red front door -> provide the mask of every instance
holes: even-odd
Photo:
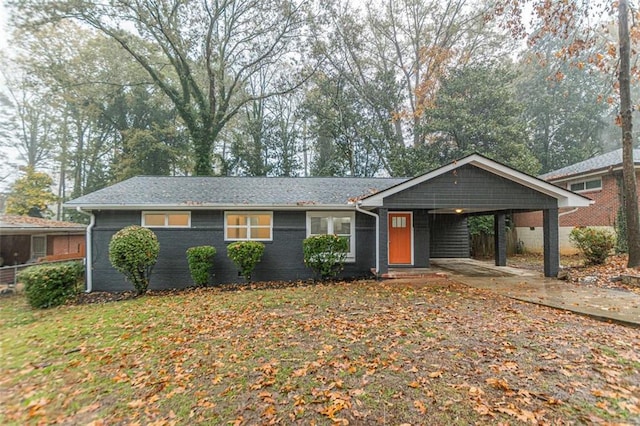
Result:
[[[389,264],[412,264],[412,217],[411,213],[388,213],[388,232]]]

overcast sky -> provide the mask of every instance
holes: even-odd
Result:
[[[7,13],[4,7],[4,0],[0,0],[0,48],[2,49],[6,48],[8,43],[7,38],[6,24],[7,18]]]

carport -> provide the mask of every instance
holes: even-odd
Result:
[[[470,243],[467,222],[468,217],[475,215],[492,215],[494,219],[495,266],[506,266],[507,257],[506,242],[506,216],[511,213],[537,211],[543,211],[544,259],[544,276],[555,277],[559,269],[558,216],[560,209],[585,207],[593,203],[590,199],[511,168],[478,154],[474,154],[435,170],[361,199],[357,207],[378,217],[376,254],[377,258],[377,275],[383,275],[391,268],[429,268],[431,258],[469,258]]]

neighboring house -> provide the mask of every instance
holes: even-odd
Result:
[[[134,224],[152,228],[160,241],[160,255],[151,279],[151,289],[185,287],[191,285],[185,253],[190,246],[211,245],[219,251],[214,260],[214,283],[240,282],[237,268],[226,256],[226,244],[240,240],[264,241],[266,248],[263,258],[252,275],[254,280],[293,280],[311,278],[313,272],[303,264],[302,240],[311,235],[330,233],[348,237],[350,245],[343,276],[384,275],[392,268],[429,267],[430,257],[468,258],[469,254],[468,215],[491,214],[495,217],[496,265],[506,265],[505,216],[515,211],[542,211],[546,222],[544,268],[545,276],[556,276],[559,266],[557,228],[558,208],[586,206],[591,202],[586,198],[510,168],[480,155],[474,154],[415,178],[350,178],[218,177],[136,177],[70,201],[64,205],[91,214],[91,223],[87,230],[87,257],[90,267],[87,273],[87,291],[123,291],[133,288],[109,263],[108,246],[112,235],[124,227]]]
[[[585,208],[568,208],[560,210],[559,219],[559,247],[562,252],[570,253],[576,251],[575,247],[569,242],[569,234],[575,226],[586,226],[602,228],[615,232],[615,226],[621,203],[622,180],[622,148],[614,151],[538,176],[539,178],[558,186],[581,194],[593,200],[594,204]],[[518,239],[524,244],[525,251],[542,251],[543,247],[542,216],[539,211],[525,214],[518,214],[514,216],[515,227]],[[636,177],[640,179],[640,150],[636,149],[633,154],[636,168]]]
[[[85,249],[85,237],[86,225],[74,223],[37,218],[26,216],[0,215],[0,266],[6,266],[17,265],[35,261],[46,256],[74,255],[83,256]]]

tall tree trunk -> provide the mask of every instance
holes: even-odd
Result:
[[[627,227],[627,235],[629,255],[628,267],[640,267],[640,229],[636,179],[633,156],[632,114],[630,88],[630,38],[628,22],[628,0],[620,0],[618,5],[619,23],[618,21],[620,58],[619,82],[620,88],[620,113],[622,132],[623,170],[623,188]]]

